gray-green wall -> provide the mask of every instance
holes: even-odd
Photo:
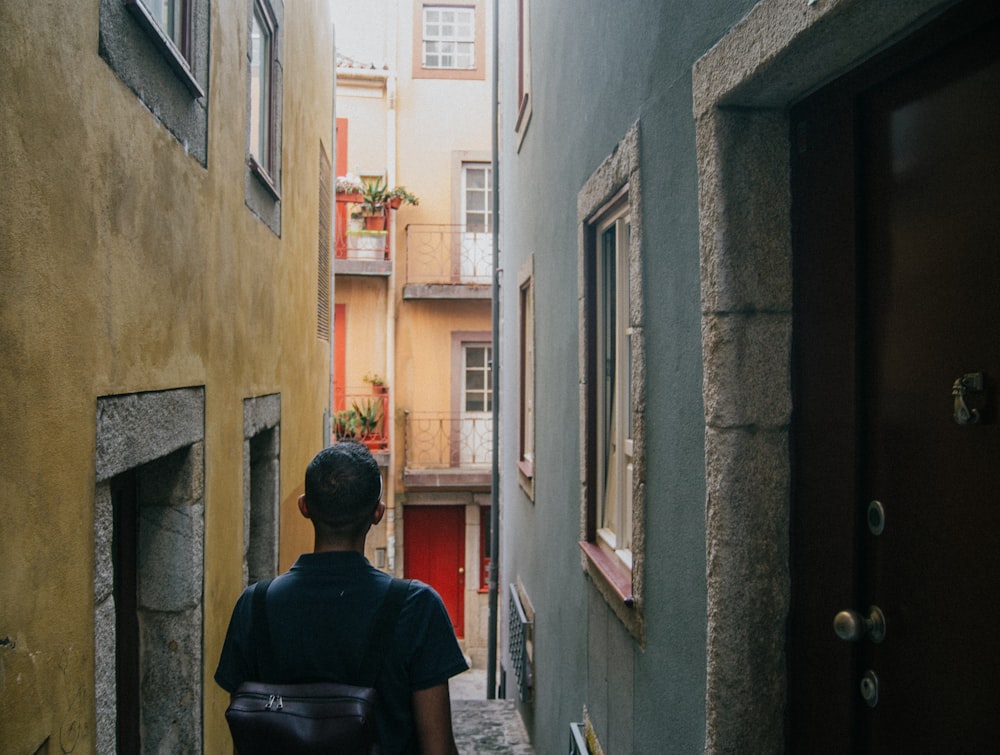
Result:
[[[704,414],[702,392],[697,164],[691,87],[693,63],[754,5],[750,0],[705,2],[536,0],[530,6],[532,115],[519,152],[513,132],[516,66],[506,56],[501,63],[501,261],[503,276],[501,339],[501,410],[507,427],[516,426],[518,386],[517,275],[529,255],[534,255],[536,384],[535,497],[533,504],[518,485],[516,474],[502,474],[502,587],[520,579],[535,608],[535,701],[522,707],[538,752],[562,752],[568,743],[570,721],[581,721],[585,704],[603,745],[609,753],[700,752],[705,742],[706,615]],[[581,569],[578,354],[578,256],[577,193],[637,120],[640,132],[646,357],[646,509],[645,648],[632,638]],[[517,442],[502,449],[502,470],[516,470]],[[516,39],[513,15],[501,19],[501,42]]]

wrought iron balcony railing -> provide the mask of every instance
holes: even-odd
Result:
[[[406,283],[412,285],[447,285],[486,286],[492,283],[493,234],[469,231],[464,225],[430,224],[411,224],[406,227]]]
[[[451,484],[460,485],[489,485],[492,458],[492,416],[487,413],[460,415],[448,413],[420,413],[406,411],[404,415],[405,421],[404,480],[408,486],[421,485],[444,486]]]

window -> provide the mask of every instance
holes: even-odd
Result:
[[[534,472],[534,429],[535,425],[534,406],[534,301],[533,274],[533,257],[529,257],[519,274],[519,456],[518,463],[520,484],[532,499],[534,498],[533,480]]]
[[[452,404],[457,423],[452,440],[452,457],[463,467],[488,467],[492,462],[493,438],[493,351],[489,332],[469,331],[454,331],[452,335],[453,395]]]
[[[492,169],[490,163],[476,162],[463,162],[461,182],[461,217],[463,228],[463,234],[461,256],[461,278],[463,283],[490,283],[493,253],[493,212]]]
[[[644,395],[642,319],[641,238],[638,163],[638,123],[579,191],[579,218],[582,228],[580,253],[581,311],[581,417],[582,475],[585,482],[582,501],[584,565],[600,592],[633,635],[642,642],[641,586],[644,560],[641,546],[643,515],[643,415]]]
[[[530,0],[517,0],[517,62],[518,89],[517,98],[517,110],[514,122],[514,126],[517,137],[517,148],[519,149],[530,120],[531,112],[531,68],[530,45]]]
[[[126,6],[184,83],[197,98],[205,95],[193,72],[191,64],[192,42],[192,0],[125,0]]]
[[[250,73],[251,77],[250,98],[250,128],[249,151],[250,156],[269,180],[273,170],[272,125],[273,102],[272,97],[272,82],[274,67],[274,20],[266,5],[254,1],[251,32],[250,51]]]
[[[283,7],[282,0],[250,0],[248,20],[248,74],[247,93],[249,116],[247,126],[247,167],[245,179],[246,205],[279,236],[280,234],[281,133],[282,113],[282,41]]]
[[[413,78],[485,79],[485,0],[441,0],[432,4],[414,0],[414,41]]]
[[[474,9],[465,7],[443,6],[425,6],[423,10],[423,39],[422,58],[423,66],[427,68],[468,69],[473,68],[475,58]]]
[[[101,0],[99,17],[99,53],[116,74],[186,151],[203,165],[207,165],[207,146],[210,0]]]
[[[596,363],[599,367],[595,372],[597,400],[597,459],[596,478],[598,539],[601,546],[611,551],[630,569],[632,565],[632,507],[633,449],[630,375],[632,330],[629,326],[628,246],[629,224],[627,204],[621,203],[597,227],[597,258],[595,266],[596,316]]]

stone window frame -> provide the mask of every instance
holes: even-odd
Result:
[[[951,0],[912,0],[884,3],[831,0],[806,5],[792,12],[784,0],[762,0],[692,67],[693,101],[698,169],[705,430],[707,594],[706,681],[706,752],[784,750],[787,663],[785,648],[791,597],[790,548],[791,465],[790,457],[792,310],[791,151],[790,106],[930,20],[954,4]]]
[[[486,7],[485,0],[434,0],[430,2],[423,0],[413,0],[412,79],[423,79],[485,80],[487,75],[486,56],[487,39],[486,34]],[[426,6],[450,6],[472,8],[475,16],[474,28],[475,42],[474,67],[469,69],[445,68],[428,68],[423,65],[423,11]]]
[[[139,0],[100,0],[98,52],[120,79],[189,154],[207,168],[210,40],[210,0],[188,0],[189,51],[183,52],[177,48]]]
[[[283,106],[284,14],[283,0],[248,0],[246,22],[246,59],[247,63],[245,116],[246,130],[246,152],[244,178],[245,204],[276,236],[281,236],[281,205]],[[253,83],[250,64],[252,32],[256,9],[260,9],[272,23],[270,107],[270,163],[264,166],[254,158],[251,149],[252,91]]]
[[[645,511],[645,393],[644,308],[642,274],[643,233],[640,170],[640,128],[638,120],[586,182],[577,197],[578,243],[579,359],[580,453],[581,509],[580,542],[582,566],[606,602],[629,632],[642,646],[645,642],[643,592],[645,565],[644,531]],[[593,377],[596,356],[595,330],[596,300],[594,264],[596,260],[596,223],[611,207],[625,202],[630,220],[628,259],[628,285],[631,292],[628,324],[632,339],[632,359],[630,378],[633,441],[632,474],[632,568],[607,553],[598,543],[598,513],[596,439],[597,384]]]
[[[151,741],[178,751],[200,751],[202,742],[204,553],[204,389],[200,387],[107,396],[97,398],[95,461],[95,533],[94,612],[95,692],[97,700],[96,750],[115,753],[118,730],[117,659],[114,484],[122,475],[134,474],[137,481],[136,610],[140,613],[139,708],[142,733]]]

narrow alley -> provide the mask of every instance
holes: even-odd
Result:
[[[533,755],[534,751],[519,717],[513,700],[486,700],[486,672],[481,669],[472,669],[451,680],[452,716],[457,746],[461,755],[486,755],[492,753],[508,753],[512,755]]]

